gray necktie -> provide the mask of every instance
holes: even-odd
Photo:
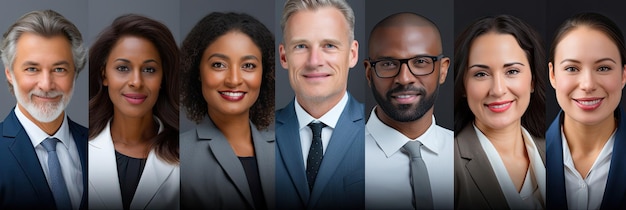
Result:
[[[321,137],[321,133],[322,129],[327,126],[321,122],[312,122],[307,125],[311,128],[313,136],[312,141],[307,160],[307,166],[306,171],[309,188],[312,191],[315,181],[317,175],[323,158],[323,147]]]
[[[423,144],[418,141],[410,141],[403,146],[403,147],[409,154],[411,158],[410,164],[411,174],[411,184],[413,189],[414,201],[414,207],[417,209],[433,209],[433,205],[431,189],[427,168],[421,156],[421,152],[420,150]]]
[[[72,209],[71,203],[67,187],[63,177],[61,167],[56,150],[56,145],[59,140],[57,138],[51,137],[52,138],[47,138],[40,144],[47,150],[48,156],[48,162],[49,176],[51,185],[50,187],[52,191],[55,202],[58,209]]]

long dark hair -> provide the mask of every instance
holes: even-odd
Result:
[[[529,106],[522,116],[521,121],[522,126],[527,129],[530,134],[537,137],[544,138],[546,126],[545,121],[545,89],[547,73],[547,65],[542,42],[539,36],[531,26],[516,17],[508,15],[501,15],[493,17],[485,17],[477,20],[464,31],[455,41],[455,54],[454,71],[455,75],[454,90],[454,105],[455,109],[454,118],[454,130],[456,136],[468,124],[474,121],[475,116],[471,111],[465,96],[466,92],[464,81],[464,77],[467,72],[470,47],[473,41],[478,37],[489,32],[495,32],[501,34],[509,34],[515,37],[518,43],[525,53],[530,65],[534,91],[531,95]]]
[[[253,17],[246,14],[213,12],[202,19],[198,22],[184,40],[181,49],[182,83],[181,92],[182,104],[185,106],[188,118],[198,123],[208,114],[207,103],[204,99],[201,90],[201,84],[199,72],[200,61],[205,49],[219,37],[231,31],[239,31],[250,37],[262,53],[262,81],[260,93],[256,101],[250,109],[250,119],[254,125],[259,129],[266,128],[274,119],[274,101],[275,95],[274,60],[275,50],[273,34],[260,22]]]
[[[157,156],[171,163],[178,163],[179,157],[179,79],[177,70],[179,66],[179,52],[175,40],[167,27],[159,22],[143,16],[132,14],[117,17],[110,26],[104,29],[90,49],[89,56],[89,128],[89,139],[94,138],[104,129],[113,115],[113,105],[108,94],[108,88],[104,86],[102,77],[109,54],[114,45],[121,37],[130,35],[145,38],[155,45],[162,60],[163,72],[163,79],[158,99],[153,109],[153,114],[160,119],[164,127],[163,131],[154,137],[152,147],[155,151]]]

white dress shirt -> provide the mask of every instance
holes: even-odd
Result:
[[[575,167],[567,141],[562,129],[561,130],[564,166],[565,186],[568,209],[600,209],[608,177],[615,138],[615,131],[610,137],[606,143],[584,179],[582,177]]]
[[[529,165],[521,190],[518,192],[510,177],[505,165],[496,149],[488,138],[474,125],[474,128],[480,143],[487,156],[502,191],[507,201],[508,206],[512,209],[545,209],[546,176],[545,167],[538,150],[531,136],[526,129],[522,128],[524,144],[530,161]]]
[[[40,143],[49,137],[54,137],[60,140],[60,142],[56,144],[56,150],[61,167],[64,179],[66,184],[73,209],[79,209],[83,192],[83,185],[82,168],[76,144],[70,131],[67,115],[64,116],[61,126],[55,134],[51,136],[46,133],[35,124],[28,119],[21,111],[17,105],[14,110],[17,117],[20,123],[25,130],[32,143],[48,183],[51,187],[48,165],[48,154],[46,149]]]
[[[433,200],[433,209],[454,209],[454,156],[453,149],[454,137],[453,132],[437,125],[433,115],[431,124],[424,134],[415,139],[411,139],[380,121],[375,112],[376,108],[374,108],[366,125],[365,144],[365,205],[367,209],[413,209],[413,192],[410,179],[410,157],[402,148],[408,141],[415,140],[420,142],[424,145],[421,149],[421,154],[428,170]]]
[[[331,109],[321,117],[317,119],[313,117],[303,109],[296,99],[294,102],[295,110],[299,125],[299,132],[300,136],[302,153],[305,169],[307,165],[307,160],[310,147],[311,147],[313,134],[311,128],[307,125],[314,121],[323,123],[327,126],[322,129],[322,133],[321,137],[323,149],[323,153],[325,153],[331,137],[339,118],[348,102],[348,95],[345,91],[342,99]]]

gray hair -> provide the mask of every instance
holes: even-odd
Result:
[[[355,18],[354,13],[352,9],[348,3],[344,0],[287,0],[284,6],[281,22],[281,29],[284,35],[286,23],[290,17],[290,16],[299,11],[304,10],[316,10],[320,8],[327,7],[333,7],[337,9],[342,13],[346,20],[349,26],[349,34],[350,40],[354,40],[354,32]]]
[[[2,43],[0,47],[1,58],[5,68],[12,72],[13,64],[15,58],[17,41],[22,34],[27,32],[32,33],[46,37],[50,37],[58,35],[62,35],[66,37],[71,44],[74,65],[76,73],[75,78],[77,78],[79,73],[85,65],[86,61],[86,51],[83,45],[83,40],[81,34],[75,25],[60,14],[52,10],[41,10],[39,11],[33,11],[26,14],[19,18],[13,25],[9,27],[8,31],[4,33]]]

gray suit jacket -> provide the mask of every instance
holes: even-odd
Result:
[[[510,209],[493,170],[488,158],[479,141],[476,132],[470,122],[455,138],[454,148],[455,152],[454,162],[455,184],[455,209]],[[541,139],[533,136],[533,139],[538,148],[539,153],[545,165],[545,139]]]
[[[227,140],[208,117],[202,123],[197,125],[196,128],[184,133],[180,137],[181,198],[181,208],[186,209],[254,209],[254,203],[243,166],[232,149]],[[275,166],[275,148],[273,135],[264,135],[258,131],[254,125],[250,124],[260,178],[265,200],[269,209],[275,209],[275,186],[274,182]]]

